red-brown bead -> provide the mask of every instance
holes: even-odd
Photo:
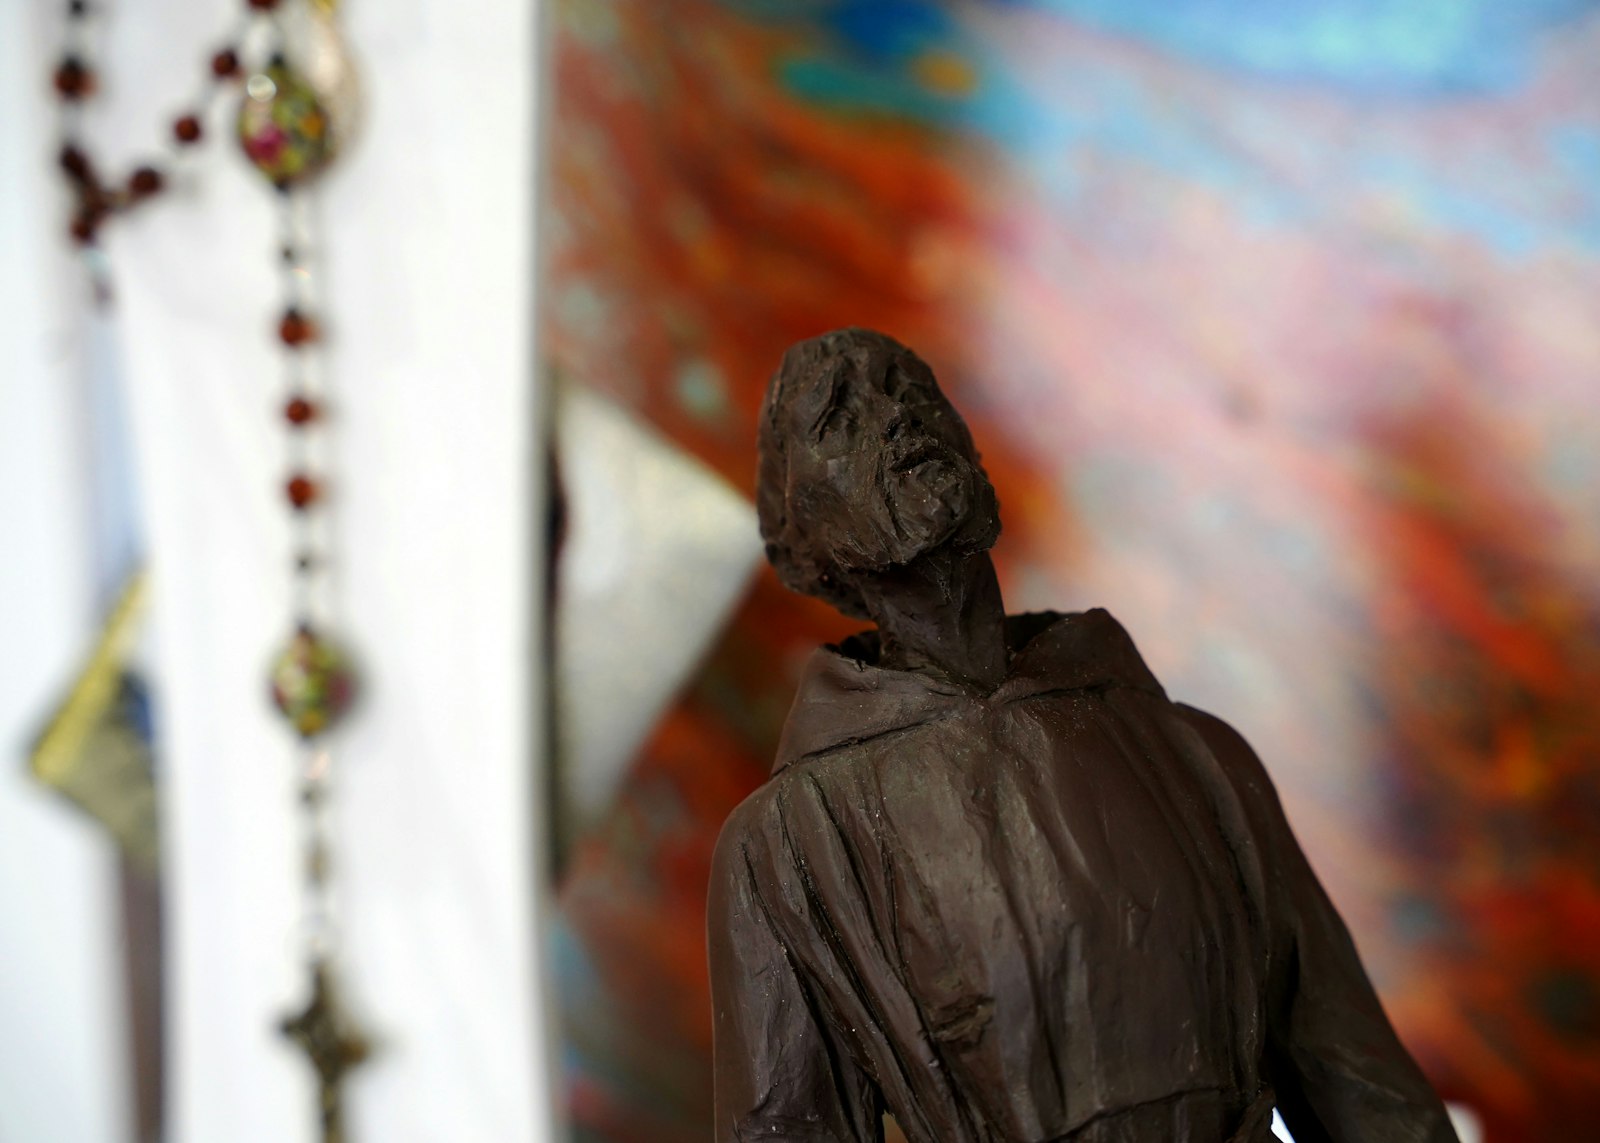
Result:
[[[93,72],[74,56],[64,58],[54,73],[53,81],[56,90],[63,99],[73,101],[85,98],[93,93],[96,85],[96,78]]]
[[[236,75],[239,70],[239,59],[236,51],[228,47],[219,51],[211,58],[211,69],[214,75],[219,78],[227,78]]]
[[[85,209],[81,209],[75,213],[69,229],[72,237],[79,245],[88,245],[94,242],[102,216],[96,211]]]
[[[84,185],[93,181],[93,169],[92,164],[86,153],[73,144],[68,144],[63,147],[59,157],[59,163],[62,169],[76,185]]]
[[[248,6],[253,9],[259,11],[269,11],[275,8],[278,4],[278,0],[247,0]]]
[[[174,137],[182,144],[191,144],[197,142],[202,136],[202,125],[200,119],[194,115],[184,115],[175,120],[173,126]]]
[[[284,406],[284,417],[292,426],[301,427],[317,419],[320,415],[320,408],[316,403],[304,397],[298,396],[289,399]]]
[[[129,177],[127,188],[130,197],[136,199],[149,197],[159,193],[165,187],[165,180],[163,175],[157,168],[146,166],[135,169]]]
[[[316,339],[319,332],[315,322],[291,306],[284,314],[280,322],[278,331],[280,339],[286,346],[297,348]]]
[[[288,500],[296,510],[305,510],[321,498],[321,488],[316,482],[304,474],[295,474],[287,482],[285,488]]]

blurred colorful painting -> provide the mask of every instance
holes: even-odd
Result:
[[[755,414],[766,379],[788,342],[845,324],[881,328],[920,350],[969,419],[1002,502],[1006,530],[996,554],[1011,610],[1106,606],[1123,621],[1173,695],[1223,714],[1259,747],[1305,847],[1347,918],[1397,1027],[1442,1091],[1482,1116],[1490,1142],[1576,1140],[1600,1123],[1600,4],[1590,0],[1048,0],[931,3],[914,0],[562,0],[557,6],[547,329],[557,366],[617,398],[743,488],[753,482]],[[560,956],[572,1109],[580,1138],[630,1143],[709,1139],[709,1010],[702,929],[706,870],[720,820],[763,776],[806,651],[852,626],[765,577],[647,747],[604,826],[581,841],[561,886]]]

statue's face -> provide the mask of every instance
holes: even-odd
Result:
[[[999,532],[995,498],[964,422],[940,391],[929,368],[909,351],[891,352],[850,349],[788,402],[785,427],[788,435],[788,505],[801,537],[823,549],[815,553],[842,571],[879,571],[909,562],[941,546],[952,543],[967,551],[986,550]]]

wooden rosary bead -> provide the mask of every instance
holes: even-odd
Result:
[[[216,78],[228,78],[237,74],[239,70],[239,59],[236,51],[231,48],[225,48],[214,55],[211,62],[211,70]]]
[[[174,121],[173,128],[174,137],[182,144],[191,144],[196,142],[201,138],[203,129],[200,120],[196,115],[183,115]]]
[[[77,57],[69,55],[63,59],[54,74],[53,80],[56,91],[64,100],[75,101],[85,98],[93,93],[96,85],[96,78],[92,70],[85,66]]]
[[[305,474],[294,474],[286,484],[285,488],[288,500],[294,509],[304,511],[321,498],[321,487]]]
[[[154,167],[145,166],[136,169],[131,175],[128,182],[128,192],[131,198],[136,199],[148,198],[164,190],[165,180],[163,174]]]
[[[318,335],[316,324],[297,309],[291,307],[284,314],[280,322],[278,332],[281,341],[291,348],[297,348],[316,339]]]

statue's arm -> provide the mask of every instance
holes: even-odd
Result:
[[[882,1143],[881,1111],[875,1088],[844,1053],[838,1051],[807,984],[798,960],[778,932],[764,897],[758,870],[769,871],[767,848],[759,837],[751,838],[745,806],[725,826],[714,857],[708,904],[708,937],[713,1005],[716,1139],[721,1143],[762,1140],[820,1143]]]
[[[1258,836],[1267,877],[1267,906],[1274,963],[1267,1060],[1279,1110],[1298,1143],[1455,1143],[1457,1138],[1441,1101],[1397,1037],[1364,970],[1347,928],[1312,870],[1287,821],[1269,777],[1246,741],[1224,722],[1200,711],[1182,708],[1230,776]]]

